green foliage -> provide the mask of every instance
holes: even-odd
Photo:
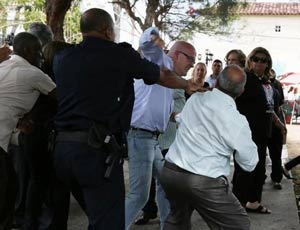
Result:
[[[80,15],[81,15],[79,7],[79,1],[74,1],[71,7],[66,14],[65,18],[64,29],[64,35],[66,42],[73,43],[77,43],[81,41],[82,39],[81,33],[79,31],[79,27]]]
[[[236,11],[240,6],[245,4],[245,1],[233,0],[221,0],[213,2],[209,0],[196,0],[192,2],[197,2],[197,9],[195,6],[193,14],[186,13],[186,15],[182,14],[181,17],[177,17],[177,21],[172,18],[168,14],[165,21],[164,30],[169,35],[172,40],[181,39],[187,39],[192,37],[195,32],[199,32],[209,34],[222,34],[228,32],[228,29],[232,22],[237,19]],[[172,26],[168,25],[172,24]],[[175,14],[175,12],[172,13]]]
[[[18,1],[18,5],[23,5],[25,10],[24,13],[24,22],[23,26],[26,31],[32,22],[40,22],[45,23],[46,21],[45,9],[45,5],[44,0],[30,0],[32,1],[24,0],[16,0]]]
[[[39,22],[46,23],[46,19],[45,0],[0,0],[0,29],[4,37],[6,34],[11,32],[5,29],[12,26],[16,28],[18,26],[23,26],[24,30],[27,30],[29,26],[32,22]],[[75,0],[66,15],[65,23],[64,27],[65,31],[65,40],[68,42],[78,42],[81,38],[78,31],[80,14],[79,9],[79,1]],[[14,9],[17,13],[13,20],[7,21],[8,10]]]
[[[113,0],[112,3],[117,4],[126,11],[126,12],[133,20],[137,22],[142,30],[146,29],[150,26],[155,26],[166,33],[172,40],[189,38],[196,32],[211,33],[209,34],[223,33],[237,17],[235,13],[239,6],[245,4],[246,0],[147,0],[147,5],[146,14],[142,16],[137,16],[138,9],[136,9],[137,2],[142,2],[142,0]]]

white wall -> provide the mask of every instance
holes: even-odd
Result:
[[[198,52],[202,54],[202,57],[205,57],[204,53],[205,49],[209,49],[214,55],[214,57],[223,60],[227,52],[231,49],[242,49],[247,56],[253,48],[260,46],[265,47],[271,54],[273,61],[273,66],[278,75],[288,72],[300,72],[300,15],[298,16],[252,16],[242,17],[234,23],[233,27],[229,30],[233,32],[228,36],[208,36],[201,34],[197,34],[192,41],[197,48]],[[275,25],[281,25],[281,32],[275,32]]]

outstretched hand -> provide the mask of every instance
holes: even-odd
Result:
[[[4,43],[5,44],[0,47],[0,63],[10,58],[9,57],[9,56],[12,52],[10,48],[6,45],[6,43]]]
[[[188,85],[186,91],[186,93],[190,95],[196,92],[203,92],[208,91],[208,89],[192,81],[192,79],[188,79],[190,80],[186,80],[188,81]]]

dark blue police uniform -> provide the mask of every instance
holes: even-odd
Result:
[[[116,134],[126,132],[129,128],[134,99],[133,78],[143,79],[146,84],[153,84],[158,81],[160,73],[158,66],[142,58],[129,44],[123,43],[117,44],[113,42],[93,37],[85,37],[82,43],[72,48],[68,48],[56,56],[54,60],[54,74],[56,78],[58,101],[58,111],[55,122],[58,133],[63,132],[73,133],[80,132],[88,132],[93,122],[103,122],[107,124],[111,133]],[[68,140],[61,141],[57,140],[55,148],[55,171],[63,186],[68,190],[77,185],[81,188],[85,204],[85,210],[89,219],[89,229],[111,229],[124,229],[124,205],[125,195],[123,171],[123,167],[120,163],[115,165],[109,179],[103,178],[107,167],[105,163],[108,153],[101,148],[94,148],[84,141]],[[55,229],[66,229],[66,226],[62,227],[56,226]]]

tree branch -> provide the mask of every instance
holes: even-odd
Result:
[[[119,1],[113,1],[109,3],[111,3],[119,5],[119,6],[125,10],[129,17],[130,17],[135,21],[138,23],[141,28],[144,28],[145,26],[140,17],[137,17],[133,11],[133,9],[130,4],[130,1],[128,0],[121,0]],[[136,0],[134,4],[135,4],[137,0]]]

